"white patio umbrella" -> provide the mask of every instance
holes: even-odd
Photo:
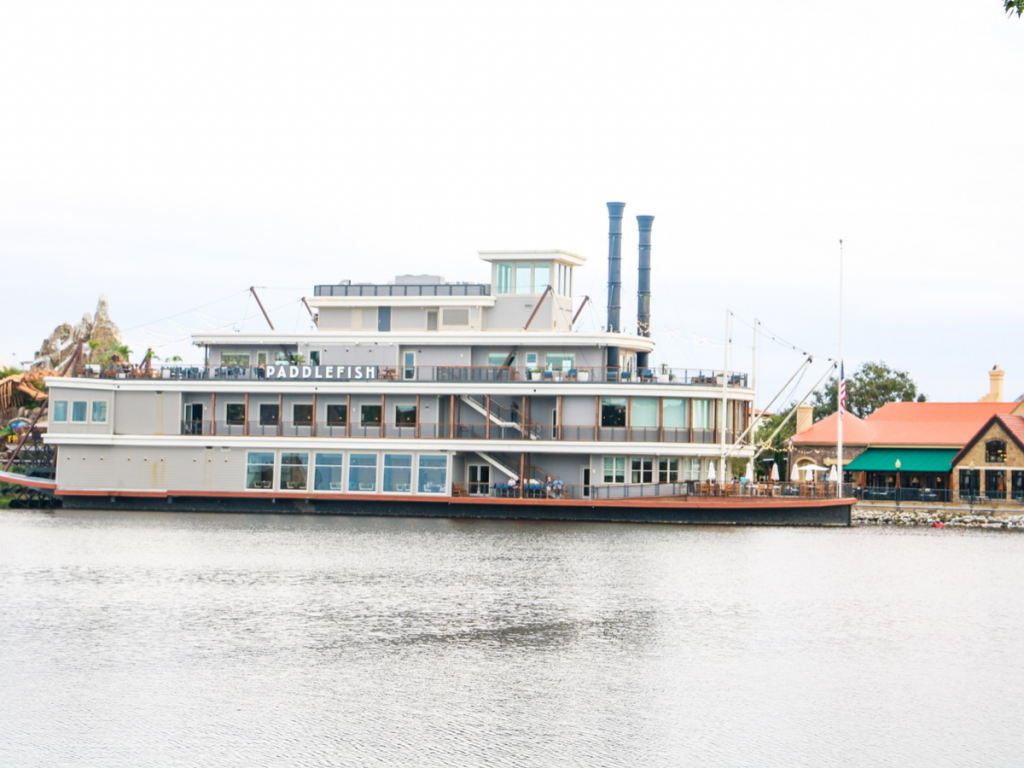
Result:
[[[710,462],[708,469],[708,481],[712,483],[716,482],[717,476],[716,470],[714,462]]]
[[[746,469],[745,476],[748,482],[752,483],[754,480],[754,476],[753,461],[752,459],[748,461]]]
[[[777,483],[780,479],[778,464],[773,462],[771,473],[771,481]]]
[[[838,470],[836,465],[834,465],[830,468],[829,475],[829,482],[837,483],[839,480]]]
[[[798,467],[794,466],[791,473],[791,482],[800,482],[800,470]]]

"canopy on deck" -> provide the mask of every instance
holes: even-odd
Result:
[[[952,459],[959,453],[956,449],[920,449],[870,448],[844,467],[845,471],[867,471],[894,472],[896,468],[896,460],[900,460],[900,472],[920,472],[941,473],[950,471]]]

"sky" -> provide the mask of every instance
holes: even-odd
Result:
[[[245,289],[255,284],[279,330],[308,330],[309,318],[299,301],[316,283],[385,282],[398,274],[440,274],[450,280],[487,281],[479,250],[564,249],[589,259],[576,276],[576,296],[595,300],[582,317],[584,331],[602,325],[607,295],[607,201],[625,201],[623,319],[632,328],[636,302],[636,214],[655,215],[652,238],[654,361],[678,367],[722,367],[727,312],[731,312],[730,368],[751,370],[754,317],[762,322],[757,354],[759,405],[765,406],[810,352],[816,361],[799,385],[806,391],[839,353],[840,243],[843,239],[844,350],[848,374],[868,360],[907,370],[932,401],[976,400],[988,391],[988,369],[1005,368],[1007,397],[1024,395],[1020,288],[1024,272],[1024,19],[1007,18],[1000,0],[835,3],[547,2],[505,3],[0,3],[0,359],[27,361],[56,325],[93,311],[102,292],[136,357],[151,345],[158,355],[200,356],[187,342],[190,330],[266,327]]]

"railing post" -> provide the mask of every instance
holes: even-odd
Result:
[[[211,395],[211,435],[214,436],[216,435],[216,392],[212,390]]]
[[[246,391],[244,398],[244,417],[243,432],[244,436],[249,436],[249,431],[250,414],[249,409],[249,393]]]

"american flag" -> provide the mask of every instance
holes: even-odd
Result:
[[[841,369],[839,387],[839,418],[843,419],[846,403],[846,387],[844,367],[844,363],[841,362]]]

